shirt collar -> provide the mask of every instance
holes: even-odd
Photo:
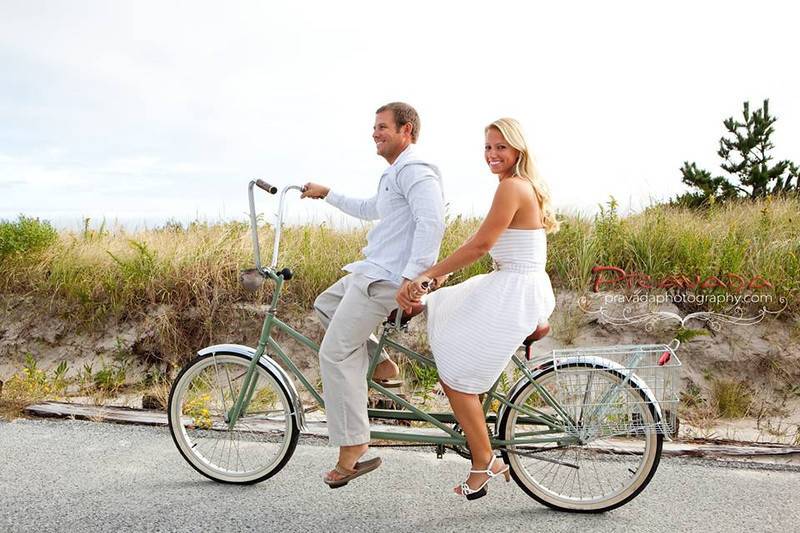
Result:
[[[413,159],[415,154],[414,146],[416,146],[412,143],[405,149],[399,154],[397,158],[391,166],[390,164],[390,168],[397,168],[400,164]]]

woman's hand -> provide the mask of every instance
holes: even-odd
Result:
[[[443,285],[451,275],[450,273],[437,277],[433,279],[433,287],[431,290],[437,289]]]
[[[419,302],[421,297],[431,289],[433,280],[428,276],[424,275],[420,275],[409,284],[409,295],[414,302]]]

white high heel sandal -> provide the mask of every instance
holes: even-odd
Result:
[[[492,459],[485,470],[470,470],[470,474],[477,473],[487,474],[488,478],[476,489],[470,488],[466,480],[459,485],[462,495],[466,497],[467,500],[474,500],[485,496],[487,492],[486,486],[490,480],[500,475],[504,475],[506,482],[510,482],[510,467],[506,464],[504,468],[497,472],[493,472],[492,469],[494,463],[498,458],[493,455]]]

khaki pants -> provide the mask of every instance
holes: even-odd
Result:
[[[319,352],[321,373],[330,444],[334,446],[349,446],[369,443],[370,431],[367,409],[367,391],[366,374],[369,367],[370,356],[378,344],[373,332],[397,306],[395,298],[398,287],[391,282],[372,280],[360,274],[350,273],[325,290],[315,301],[314,306],[316,313],[326,330]],[[388,358],[387,354],[381,353],[380,360]]]

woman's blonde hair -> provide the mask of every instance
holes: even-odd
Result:
[[[492,128],[496,129],[510,145],[520,152],[514,170],[515,174],[529,181],[533,187],[542,215],[542,221],[547,233],[553,233],[558,231],[560,223],[557,219],[552,207],[549,189],[539,174],[535,166],[532,154],[528,150],[521,126],[518,121],[512,118],[501,118],[486,126],[485,132]]]

